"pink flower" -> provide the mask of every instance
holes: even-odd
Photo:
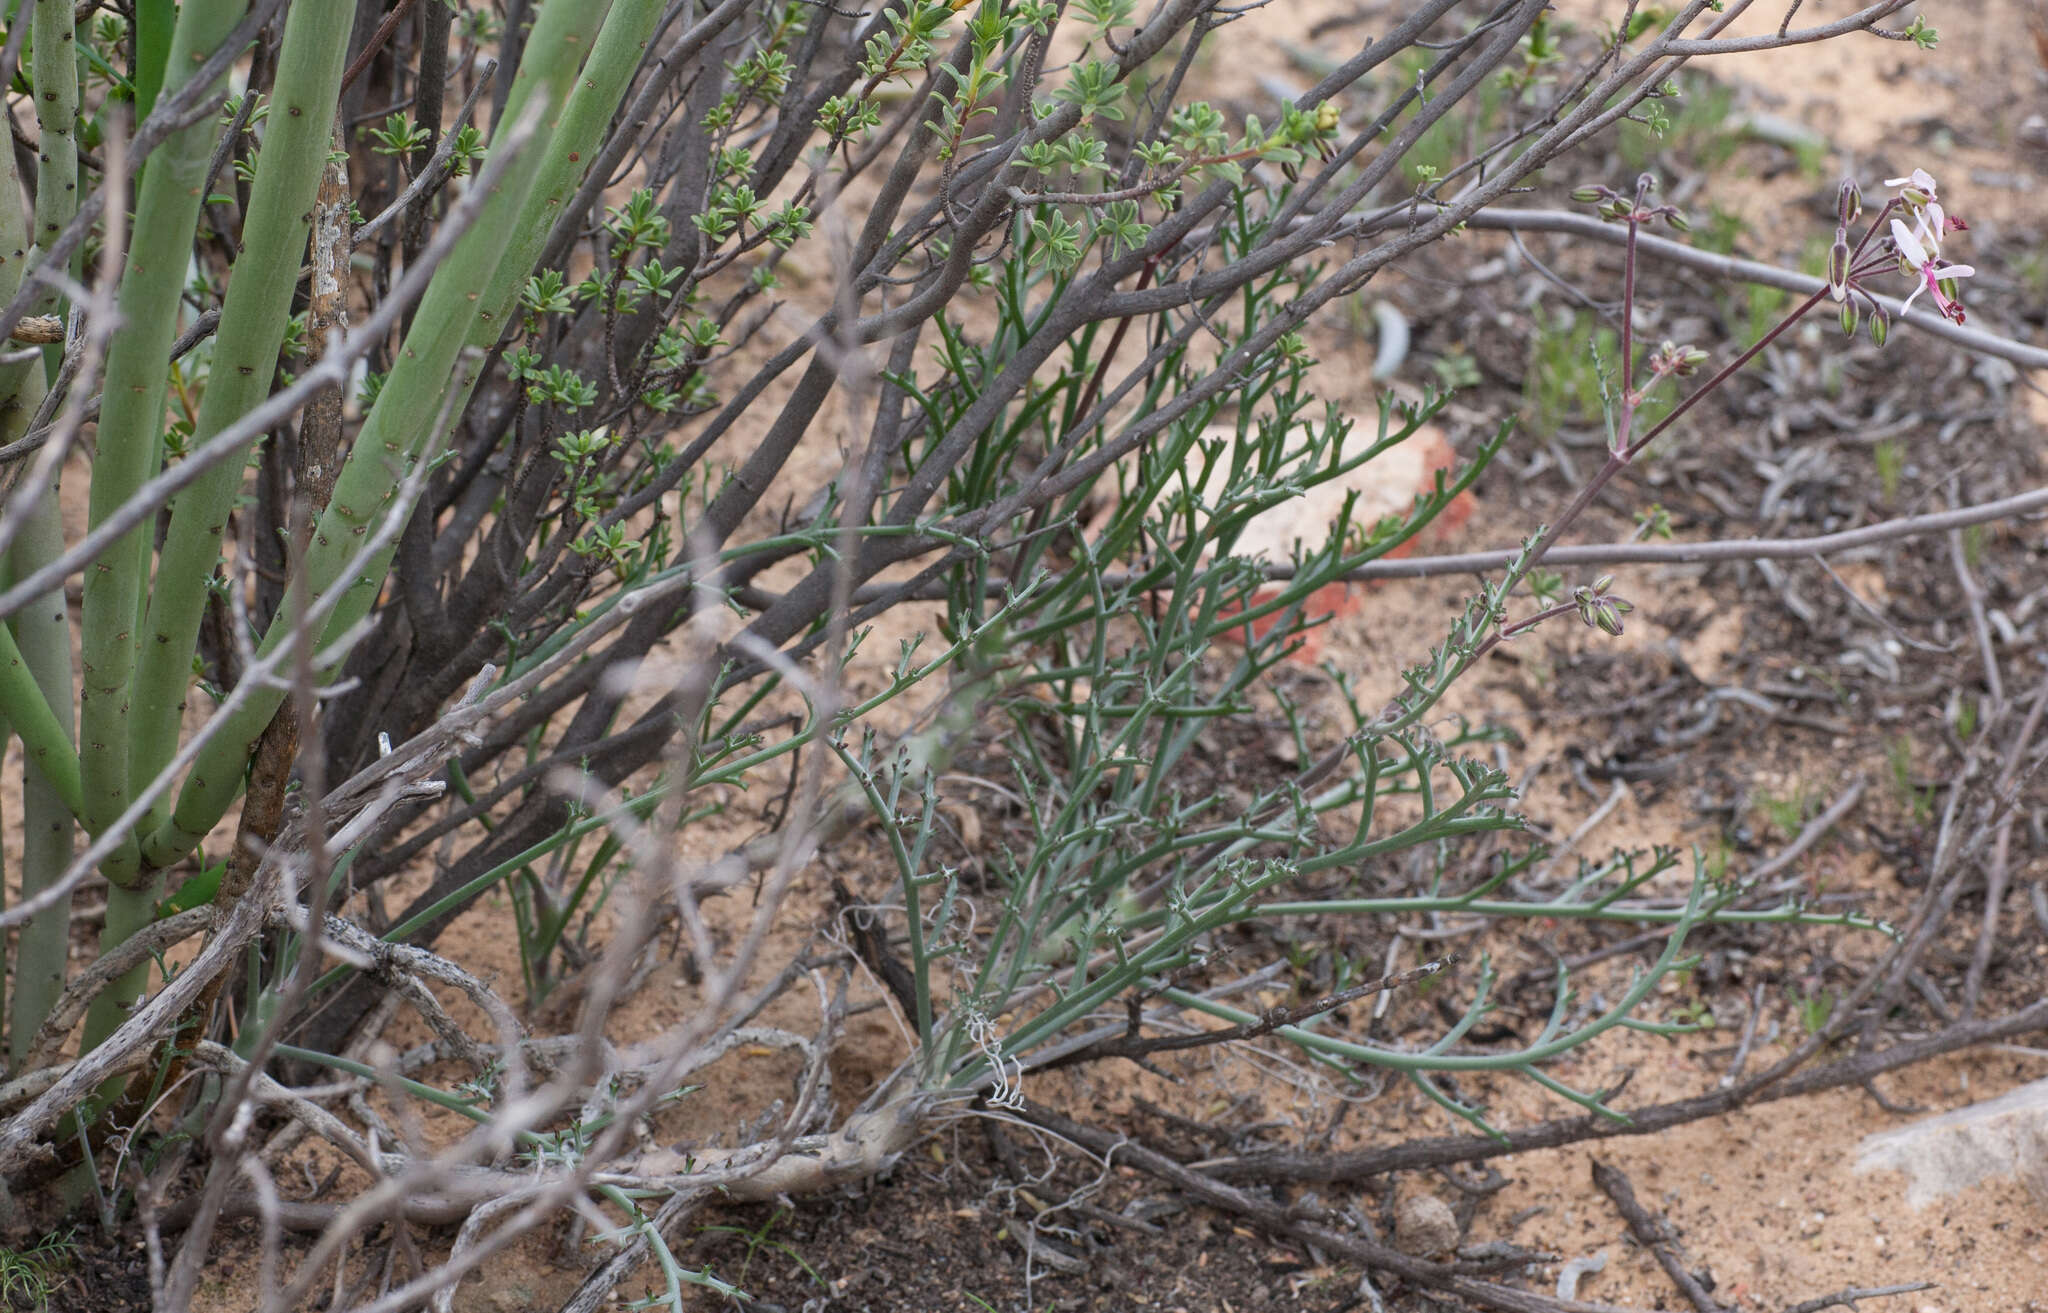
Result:
[[[1909,176],[1884,180],[1886,188],[1902,188],[1902,199],[1912,208],[1917,208],[1934,200],[1938,191],[1936,180],[1924,169],[1916,168]]]
[[[1915,219],[1914,232],[1925,250],[1938,258],[1941,243],[1948,233],[1965,230],[1967,226],[1962,220],[1948,217],[1938,199],[1938,183],[1926,170],[1916,168],[1909,176],[1885,180],[1886,187],[1900,188],[1900,204]]]
[[[1942,283],[1975,275],[1973,266],[1941,263],[1937,247],[1932,253],[1914,230],[1895,218],[1889,225],[1900,256],[1919,283],[1906,299],[1902,308],[1907,310],[1922,291],[1930,292],[1942,316],[1960,325],[1965,319],[1963,308],[1943,287]]]

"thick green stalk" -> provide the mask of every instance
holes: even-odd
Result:
[[[10,365],[0,369],[6,379],[0,382],[0,408],[7,412],[0,419],[0,442],[11,441],[20,434],[25,426],[21,417],[26,408],[22,394],[22,384],[33,376],[19,365]],[[16,966],[17,989],[15,999],[18,1006],[22,993],[20,960],[30,949],[29,931],[25,931],[20,941]],[[12,584],[12,572],[8,562],[0,561],[0,583]],[[18,213],[17,192],[12,192],[0,203]],[[25,784],[38,776],[34,769],[25,767],[23,772]],[[0,744],[4,744],[8,731],[4,718],[0,720]],[[0,879],[0,905],[5,905],[5,881]],[[10,1070],[19,1071],[19,1058],[10,1062]],[[18,281],[18,275],[10,275],[5,281]]]
[[[65,983],[70,939],[70,898],[58,899],[23,926],[18,941],[10,1029],[10,1053],[14,1071]],[[24,771],[22,814],[23,831],[22,894],[25,899],[56,883],[73,859],[74,813],[41,770]],[[50,706],[67,709],[58,727],[68,734],[71,730],[68,715],[74,696],[69,614],[62,589],[54,589],[11,619],[22,656]],[[24,526],[10,552],[13,576],[20,579],[59,555],[65,546],[57,489],[53,484]],[[34,411],[44,390],[39,370],[33,368],[17,403],[25,418]]]
[[[41,248],[54,242],[76,212],[79,173],[75,134],[79,103],[79,91],[73,7],[69,0],[36,0],[32,18],[32,76],[39,131],[39,159],[33,240]]]
[[[241,243],[223,305],[207,384],[191,442],[200,446],[266,398],[273,381],[299,267],[306,254],[311,212],[328,156],[353,12],[344,4],[299,4],[289,11]],[[131,698],[129,777],[139,787],[165,768],[176,752],[200,629],[228,518],[245,473],[245,455],[228,457],[175,499],[145,622]],[[159,824],[171,810],[168,795],[151,820]]]
[[[0,881],[0,906],[4,906],[5,898],[5,886],[4,881]],[[6,730],[5,722],[0,720],[0,741],[4,741]],[[10,1061],[10,1070],[19,1070],[18,1058]],[[11,582],[8,571],[0,568],[0,579],[7,579]],[[21,984],[17,982],[16,1002],[20,999]],[[4,985],[0,985],[0,996],[4,996]],[[32,775],[33,771],[26,774]]]
[[[216,129],[209,116],[169,137],[151,158],[142,180],[118,307],[122,327],[109,352],[89,501],[89,522],[95,528],[126,503],[158,468],[161,446],[169,356]],[[147,521],[116,541],[84,574],[80,762],[87,826],[98,835],[117,819],[131,801],[128,710],[141,601],[149,570],[152,527]],[[172,90],[226,37],[247,7],[242,0],[187,0],[179,15],[163,83]],[[130,844],[101,866],[117,890],[143,882],[136,849]],[[108,935],[112,936],[118,915],[110,905]],[[111,1003],[116,990],[101,996]]]
[[[153,870],[144,873],[135,887],[110,884],[100,943],[103,952],[111,950],[154,922],[156,909],[165,892],[162,872]],[[95,1048],[123,1023],[147,988],[153,964],[145,961],[120,977],[98,995],[89,1007],[81,1039],[81,1052]],[[116,1076],[101,1087],[102,1098],[114,1099],[127,1082],[127,1076]]]
[[[134,10],[134,29],[136,60],[133,74],[137,120],[146,119],[164,89],[174,89],[183,79],[172,81],[176,51],[174,23],[177,16],[176,0],[137,0]]]
[[[477,221],[436,272],[377,400],[366,417],[305,555],[311,596],[323,597],[340,582],[340,572],[380,521],[414,462],[436,457],[434,421],[465,344],[474,332],[494,340],[504,319],[489,300],[508,252],[533,228],[543,241],[552,215],[534,216],[530,204],[547,160],[558,148],[563,109],[606,7],[587,0],[549,0],[529,34],[503,123],[520,123],[532,104],[539,125],[534,142],[501,174]],[[217,823],[242,786],[249,753],[282,700],[283,691],[269,690],[253,697],[200,753],[170,818],[147,838],[144,851],[152,865],[167,865],[190,851]],[[328,639],[345,632],[366,616],[382,587],[390,556],[389,550],[350,580],[324,631]],[[299,609],[289,601],[265,636],[260,651],[273,652],[297,628]]]
[[[46,762],[59,737],[65,742],[58,758],[71,781],[69,801],[39,764],[23,770],[22,895],[31,898],[56,882],[70,863],[77,804],[71,630],[64,592],[58,587],[18,612],[7,625],[27,673],[39,689],[44,716],[31,712],[31,722],[42,724]],[[38,0],[33,14],[35,100],[41,140],[34,233],[39,241],[55,237],[75,211],[78,173],[74,135],[78,88],[72,10],[67,0]],[[28,1046],[65,984],[70,942],[70,899],[61,898],[33,917],[19,932],[14,967],[15,990],[9,1016],[10,1066],[18,1072]],[[30,514],[8,555],[8,575],[23,578],[63,552],[64,534],[57,485],[52,482]],[[46,392],[41,362],[25,361],[0,368],[0,443],[21,438]],[[28,233],[11,151],[0,176],[0,248],[16,256]],[[40,253],[33,249],[0,270],[0,294],[12,296]],[[37,308],[54,309],[60,299],[53,290]]]
[[[12,631],[0,626],[0,714],[6,717],[15,735],[22,740],[29,767],[42,776],[72,812],[83,814],[83,797],[78,759],[69,734],[49,704],[17,644]]]
[[[454,413],[459,413],[479,380],[481,361],[500,335],[564,205],[579,186],[629,88],[665,6],[662,0],[616,0],[600,31],[585,70],[567,100],[518,230],[493,276],[483,304],[488,312],[479,316],[467,342],[474,356],[463,361],[452,385],[458,390]]]
[[[0,624],[0,713],[23,743],[29,778],[47,780],[71,811],[83,809],[79,765],[69,728],[69,687],[54,705],[45,695],[16,644],[13,630]],[[20,203],[21,189],[13,152],[0,152],[6,158],[0,160],[0,299],[10,298],[18,291],[31,260],[27,218]],[[42,397],[40,362],[25,360],[0,367],[0,444],[20,438]],[[64,707],[66,715],[61,720],[52,706]],[[68,669],[68,638],[64,647]]]

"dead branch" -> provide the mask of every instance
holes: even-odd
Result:
[[[1019,1114],[1023,1119],[1081,1147],[1109,1163],[1134,1166],[1172,1185],[1200,1201],[1242,1215],[1273,1234],[1300,1240],[1374,1269],[1390,1272],[1423,1287],[1452,1294],[1478,1306],[1510,1313],[1636,1313],[1617,1306],[1562,1299],[1482,1281],[1465,1274],[1463,1263],[1431,1263],[1334,1227],[1334,1218],[1297,1216],[1298,1211],[1220,1181],[1205,1170],[1191,1168],[1118,1135],[1079,1123],[1031,1104]]]
[[[1639,1245],[1651,1252],[1672,1282],[1700,1313],[1722,1313],[1723,1306],[1710,1295],[1699,1279],[1686,1270],[1667,1221],[1653,1214],[1639,1202],[1626,1175],[1611,1165],[1595,1161],[1591,1165],[1592,1180],[1612,1201],[1627,1223],[1630,1233]]]
[[[1802,1302],[1787,1309],[1784,1313],[1818,1313],[1822,1310],[1838,1307],[1851,1307],[1861,1300],[1874,1299],[1937,1288],[1933,1282],[1918,1282],[1878,1288],[1850,1288]]]

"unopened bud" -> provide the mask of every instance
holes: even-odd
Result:
[[[1889,331],[1889,316],[1881,309],[1873,309],[1869,326],[1871,339],[1874,345],[1881,347],[1885,345]]]
[[[1845,228],[1856,221],[1862,211],[1862,201],[1860,190],[1853,180],[1844,180],[1838,193],[1838,222]]]
[[[1595,185],[1584,185],[1574,189],[1570,194],[1571,199],[1576,203],[1585,204],[1592,204],[1602,201],[1607,195],[1607,187]]]
[[[1623,632],[1623,624],[1617,612],[1610,606],[1603,605],[1595,608],[1595,622],[1600,629],[1613,636],[1620,636]]]
[[[1600,206],[1598,211],[1602,217],[1611,220],[1618,220],[1626,217],[1631,213],[1633,208],[1627,200],[1620,198],[1615,198]]]
[[[1857,306],[1853,303],[1844,303],[1839,312],[1839,323],[1845,335],[1853,337],[1857,330],[1860,320],[1860,314]]]
[[[1838,237],[1831,247],[1828,260],[1828,279],[1832,298],[1839,304],[1846,300],[1851,254],[1848,244],[1842,237]]]
[[[1332,103],[1325,102],[1317,106],[1315,113],[1315,127],[1318,133],[1331,133],[1339,127],[1339,111]]]
[[[1674,207],[1666,207],[1663,217],[1668,225],[1673,229],[1683,233],[1690,232],[1691,228],[1689,221],[1682,212]]]
[[[1615,576],[1610,573],[1598,577],[1591,586],[1595,593],[1604,593],[1613,586]]]

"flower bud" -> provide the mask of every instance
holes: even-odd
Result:
[[[1862,210],[1862,201],[1860,190],[1853,180],[1844,180],[1838,193],[1838,222],[1845,228],[1856,221]]]
[[[1873,308],[1869,327],[1871,339],[1874,345],[1881,347],[1885,345],[1889,330],[1889,317],[1881,308]]]
[[[1315,113],[1315,128],[1318,133],[1333,133],[1339,126],[1339,112],[1334,105],[1327,101],[1317,106]]]
[[[1619,616],[1611,606],[1603,605],[1595,608],[1595,624],[1606,633],[1619,637],[1623,632],[1623,624]]]
[[[1839,236],[1832,245],[1828,259],[1828,278],[1832,299],[1839,303],[1845,302],[1846,298],[1851,254],[1849,246],[1843,238]]]
[[[1691,228],[1689,221],[1682,212],[1674,207],[1666,207],[1663,216],[1666,222],[1672,229],[1684,233],[1690,232]]]
[[[1858,308],[1855,304],[1845,302],[1840,309],[1838,318],[1842,330],[1846,336],[1854,336],[1860,321],[1860,314]]]
[[[1610,573],[1598,577],[1591,586],[1595,593],[1604,593],[1613,586],[1615,576]]]
[[[1606,198],[1608,189],[1603,186],[1593,185],[1583,185],[1574,189],[1570,194],[1571,199],[1576,203],[1585,204],[1593,204],[1601,201]]]

